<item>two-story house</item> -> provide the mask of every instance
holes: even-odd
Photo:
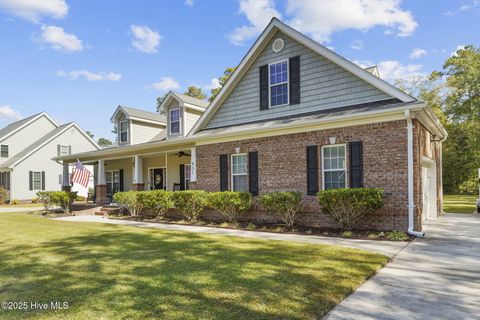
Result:
[[[329,227],[336,225],[321,212],[316,197],[317,191],[336,188],[375,187],[385,189],[384,209],[369,215],[362,221],[361,228],[407,230],[410,234],[421,235],[422,219],[433,218],[441,211],[441,145],[447,134],[435,114],[422,103],[380,78],[375,67],[367,70],[362,68],[274,18],[251,47],[214,100],[207,106],[205,102],[171,92],[164,101],[159,114],[152,113],[146,117],[158,127],[157,136],[132,144],[137,134],[132,117],[127,110],[119,108],[113,118],[118,129],[119,139],[126,143],[116,148],[57,158],[67,164],[78,158],[97,167],[97,198],[99,202],[105,201],[107,195],[115,190],[164,188],[170,190],[192,188],[210,191],[230,190],[251,192],[254,196],[273,191],[297,191],[302,193],[304,206],[299,223],[306,226]]]
[[[46,113],[43,112],[10,124],[0,130],[0,185],[8,190],[10,200],[30,200],[36,197],[37,192],[43,190],[61,190],[65,177],[67,181],[72,169],[68,166],[65,173],[63,165],[51,159],[57,156],[66,156],[76,153],[97,150],[101,148],[74,122],[60,125]],[[86,191],[76,186],[76,191]]]

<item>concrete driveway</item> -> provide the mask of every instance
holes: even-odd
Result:
[[[324,319],[332,320],[343,319],[480,319],[480,216],[469,214],[447,214],[435,221],[428,221],[425,228],[428,237],[421,239],[417,239],[398,254],[389,264],[330,312]]]

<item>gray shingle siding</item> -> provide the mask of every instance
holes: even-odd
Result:
[[[264,50],[216,112],[205,128],[213,128],[239,124],[248,122],[300,114],[351,105],[391,99],[392,97],[352,74],[282,33],[278,31]],[[300,88],[301,104],[291,105],[271,108],[267,110],[260,110],[259,101],[259,66],[280,61],[295,56],[300,56]],[[271,44],[277,37],[281,37],[285,43],[284,49],[279,53],[274,53]]]

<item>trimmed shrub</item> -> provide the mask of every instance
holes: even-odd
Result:
[[[166,214],[168,210],[174,206],[172,198],[172,193],[168,191],[164,190],[153,190],[147,191],[139,192],[139,196],[140,200],[144,207],[150,209],[157,217],[162,217]]]
[[[359,220],[365,215],[383,207],[383,189],[371,188],[342,188],[340,189],[336,189],[321,191],[317,194],[319,203],[324,213],[328,214],[334,220],[342,224],[343,229],[348,230],[355,228]]]
[[[52,209],[53,205],[57,205],[60,206],[63,212],[68,213],[70,212],[70,207],[77,197],[77,192],[57,191],[41,191],[37,192],[37,196],[40,202],[44,204],[44,211],[48,211]]]
[[[297,214],[301,207],[301,194],[298,192],[273,192],[264,194],[259,198],[261,206],[269,213],[279,218],[289,227],[293,226],[295,222]]]
[[[131,216],[137,216],[141,213],[144,208],[144,204],[142,200],[142,197],[138,191],[126,191],[124,192],[118,192],[114,194],[113,199],[115,202],[126,207]]]
[[[185,191],[177,191],[173,192],[172,197],[175,207],[182,212],[182,213],[188,220],[192,221],[196,221],[201,212],[208,204],[208,193],[202,190],[189,190]]]
[[[40,191],[36,194],[39,200],[39,202],[43,204],[44,206],[44,211],[50,211],[53,205],[52,200],[52,195],[53,191]]]
[[[3,187],[0,187],[0,204],[3,204],[7,202],[9,194],[9,191]]]
[[[232,222],[236,222],[238,217],[250,209],[252,205],[252,195],[247,192],[242,192],[225,191],[221,192],[214,192],[209,194],[208,199],[208,205],[221,213],[226,217],[228,221]]]

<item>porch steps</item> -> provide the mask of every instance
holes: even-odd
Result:
[[[105,205],[107,206],[102,206],[99,210],[95,212],[95,216],[96,215],[102,216],[111,214],[120,213],[124,210],[124,207],[120,206]]]

